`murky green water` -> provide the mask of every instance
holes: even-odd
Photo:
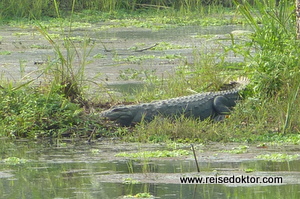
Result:
[[[153,71],[159,76],[166,76],[173,73],[175,68],[182,62],[182,59],[192,63],[194,59],[193,54],[195,49],[210,53],[213,52],[222,51],[222,46],[231,44],[229,33],[236,30],[244,30],[248,27],[240,26],[211,26],[207,27],[189,26],[162,29],[155,31],[147,28],[125,27],[120,27],[98,30],[106,23],[94,24],[89,28],[74,29],[70,34],[74,40],[79,54],[91,50],[87,57],[78,57],[79,60],[84,59],[88,60],[85,67],[85,74],[88,79],[98,83],[113,84],[120,82],[119,75],[119,71],[132,68],[138,71],[148,70]],[[0,35],[3,37],[0,46],[2,50],[9,53],[0,55],[1,75],[6,78],[17,80],[21,78],[25,75],[35,77],[40,74],[39,70],[50,61],[55,59],[54,50],[49,42],[39,34],[38,30],[30,28],[20,28],[3,26],[0,30]],[[135,48],[141,49],[152,46],[158,43],[165,43],[170,45],[181,46],[180,48],[173,48],[161,50],[147,50],[139,52],[134,51]],[[241,57],[231,54],[228,57],[228,61],[243,61]],[[80,45],[82,41],[79,39],[92,41],[85,49]],[[62,39],[64,34],[57,30],[53,30],[49,32],[54,35],[60,35]],[[177,58],[160,58],[166,55],[177,55]],[[59,38],[52,38],[59,44],[63,43]],[[60,50],[64,54],[67,50],[61,45]],[[78,66],[76,57],[74,67]],[[132,61],[132,58],[139,58],[143,58],[140,60],[136,59]],[[142,59],[149,56],[154,58]],[[203,34],[209,38],[202,38]]]
[[[242,198],[300,198],[300,160],[285,162],[273,162],[254,159],[252,155],[258,153],[255,147],[245,154],[234,155],[223,153],[217,155],[211,151],[203,152],[197,151],[201,172],[197,174],[195,163],[191,155],[179,158],[166,158],[133,160],[114,156],[119,152],[135,152],[139,150],[161,150],[166,146],[160,145],[144,145],[132,143],[120,143],[112,141],[96,142],[89,144],[84,142],[54,145],[29,142],[10,142],[1,140],[1,150],[2,160],[0,164],[0,198],[102,198],[106,199],[121,198],[125,195],[147,192],[158,198]],[[239,176],[243,175],[267,177],[274,176],[283,176],[283,183],[277,184],[181,184],[180,177],[201,177],[216,176]],[[14,164],[4,160],[10,157],[24,158],[27,162]],[[250,168],[255,171],[251,173],[243,172],[244,168]],[[138,184],[133,182],[138,180]]]

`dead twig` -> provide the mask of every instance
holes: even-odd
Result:
[[[153,45],[152,46],[141,49],[136,49],[135,52],[140,52],[151,49],[158,45],[158,43],[157,43]]]
[[[91,141],[92,137],[96,130],[96,126],[91,133],[87,141],[89,144]]]

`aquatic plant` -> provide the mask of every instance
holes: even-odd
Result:
[[[240,146],[232,148],[231,150],[222,150],[222,152],[226,152],[236,154],[246,153],[249,147],[245,145],[240,145]]]
[[[141,182],[137,180],[135,180],[131,178],[127,178],[123,179],[123,184],[140,184]]]
[[[16,165],[23,164],[29,161],[26,159],[15,157],[9,157],[3,160],[5,164],[12,165]]]
[[[4,51],[0,51],[0,55],[10,55],[11,53],[11,51],[6,50]]]
[[[276,162],[280,162],[291,161],[296,160],[299,156],[298,154],[290,155],[289,155],[285,153],[274,153],[270,154],[263,154],[255,156],[255,158],[260,159]]]
[[[127,195],[122,198],[156,198],[154,196],[149,193],[144,193],[146,192],[142,193],[138,193],[134,195]]]
[[[150,151],[145,151],[133,153],[130,153],[122,152],[115,155],[117,157],[137,158],[150,158],[167,157],[176,157],[180,156],[189,155],[190,153],[189,151],[181,149],[177,149],[177,150],[170,151],[166,150]]]
[[[243,170],[247,173],[249,173],[254,172],[256,170],[249,168]]]

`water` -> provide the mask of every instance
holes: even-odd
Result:
[[[13,165],[0,161],[0,198],[91,198],[102,198],[106,199],[121,198],[125,195],[147,192],[158,198],[233,198],[288,198],[300,198],[300,160],[285,162],[274,162],[258,160],[252,157],[260,150],[253,146],[249,147],[249,152],[242,154],[231,154],[219,152],[217,156],[215,150],[222,149],[218,144],[214,144],[214,150],[197,151],[201,172],[197,174],[195,163],[191,155],[179,158],[143,158],[137,160],[114,156],[120,152],[136,152],[142,150],[159,150],[166,149],[165,145],[150,144],[122,143],[108,140],[103,142],[98,141],[90,144],[84,142],[51,144],[47,143],[1,141],[1,149],[2,159],[13,157],[25,158],[28,162]],[[180,183],[180,177],[211,177],[216,176],[258,176],[262,177],[279,176],[283,177],[283,183],[277,184],[186,184]],[[244,168],[250,168],[255,171],[251,173],[243,172]],[[268,153],[275,148],[262,150]],[[292,146],[287,153],[292,152]],[[138,184],[133,182],[138,180]]]
[[[248,28],[241,26],[226,26],[206,27],[190,26],[171,28],[154,31],[144,28],[126,27],[112,28],[105,30],[99,30],[100,24],[94,24],[89,28],[84,28],[75,30],[70,33],[71,38],[79,38],[91,41],[83,48],[83,41],[74,39],[73,44],[76,49],[76,55],[71,55],[73,63],[73,67],[79,67],[81,61],[86,60],[85,67],[85,74],[87,79],[100,84],[115,84],[119,82],[125,83],[119,79],[119,70],[134,69],[138,71],[156,71],[156,75],[166,77],[170,74],[174,73],[175,68],[185,61],[191,63],[194,61],[193,52],[197,50],[209,53],[212,52],[221,52],[224,45],[230,45],[229,33],[235,30],[243,30]],[[57,60],[54,50],[50,43],[35,29],[29,28],[3,27],[0,31],[2,39],[0,46],[2,51],[9,53],[7,54],[0,54],[0,62],[1,68],[0,73],[2,77],[16,81],[25,77],[25,79],[37,77],[41,74],[41,69],[45,68],[48,64],[53,65]],[[168,49],[162,50],[147,50],[140,52],[134,51],[135,47],[140,49],[152,46],[163,41],[168,44],[182,46],[183,48]],[[53,38],[63,55],[66,56],[67,50],[62,44],[63,33],[57,30],[50,30],[51,34],[61,35],[61,37]],[[134,57],[156,56],[156,59],[147,59],[139,61],[125,61],[129,56]],[[229,53],[228,61],[243,61],[241,57]],[[167,59],[169,58],[159,58],[166,55],[179,55],[183,58]],[[212,38],[207,39],[195,36],[210,35]],[[43,76],[36,81],[38,82],[43,81]]]

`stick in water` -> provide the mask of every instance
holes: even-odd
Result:
[[[200,173],[200,170],[197,159],[196,155],[193,144],[191,144],[192,149],[194,156],[195,161],[198,173],[199,171]]]

